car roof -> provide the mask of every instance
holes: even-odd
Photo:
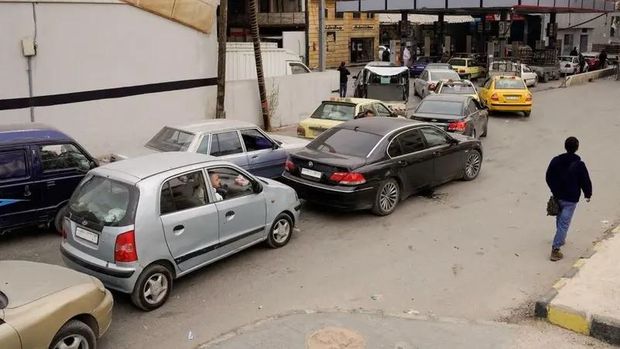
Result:
[[[214,119],[212,120],[208,120],[203,122],[186,125],[168,126],[169,127],[184,131],[196,134],[199,133],[209,133],[225,131],[248,128],[256,128],[257,125],[247,122],[238,120],[224,119]]]
[[[29,143],[36,142],[73,142],[72,138],[60,131],[52,127],[43,124],[33,123],[23,124],[0,125],[0,145]]]
[[[349,103],[357,105],[373,103],[383,103],[380,101],[375,99],[359,98],[338,97],[334,97],[328,100],[324,100],[323,102],[325,102]]]
[[[512,80],[524,80],[521,78],[516,76],[506,75],[497,75],[492,77],[493,80],[499,80],[503,79]]]
[[[471,96],[470,95],[448,94],[431,94],[422,100],[421,103],[425,101],[433,101],[454,102],[465,102],[466,100],[471,98]]]
[[[408,119],[400,118],[378,117],[367,117],[369,118],[354,119],[338,125],[334,127],[353,130],[356,129],[360,131],[376,134],[381,136],[385,136],[395,130],[408,126],[413,126],[419,124],[425,124],[420,122]]]
[[[165,172],[172,170],[205,162],[220,161],[222,160],[215,157],[197,153],[187,152],[160,152],[110,163],[91,171],[95,174],[100,174],[105,175],[114,172],[140,180]]]

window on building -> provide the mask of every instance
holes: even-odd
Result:
[[[339,19],[343,19],[344,17],[344,13],[342,12],[336,12],[335,14],[335,18]]]
[[[270,0],[260,0],[259,5],[259,12],[270,12]]]
[[[327,8],[324,10],[324,17],[327,18],[328,18],[328,16],[329,12]]]
[[[359,12],[354,12],[353,14],[353,18],[356,19],[360,19],[361,17],[361,13]]]

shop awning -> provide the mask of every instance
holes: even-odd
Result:
[[[424,25],[431,24],[438,21],[438,15],[413,14],[409,14],[408,17],[409,22],[416,24]],[[460,16],[448,15],[444,17],[444,23],[464,23],[475,22],[475,19],[471,16]],[[380,23],[398,23],[401,18],[401,14],[378,14],[378,16]]]

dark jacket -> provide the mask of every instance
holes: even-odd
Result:
[[[582,190],[586,198],[592,197],[592,186],[588,171],[585,164],[578,155],[569,153],[564,153],[553,158],[549,165],[546,174],[546,181],[553,195],[556,199],[578,203]]]
[[[340,67],[337,69],[340,73],[340,83],[347,83],[348,79],[348,75],[350,75],[350,74],[349,70],[345,67]]]

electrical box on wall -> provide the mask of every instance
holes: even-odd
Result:
[[[27,57],[35,56],[36,54],[36,45],[34,41],[34,38],[30,37],[29,37],[22,39],[21,43],[22,45],[22,51],[24,56]]]

